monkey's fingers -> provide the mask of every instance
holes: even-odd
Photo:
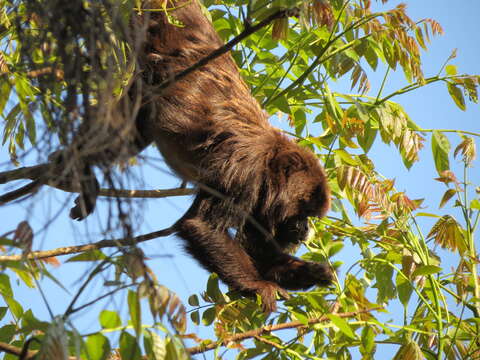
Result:
[[[257,292],[260,296],[262,300],[262,308],[265,313],[268,314],[277,310],[276,302],[277,298],[277,294],[284,299],[288,299],[291,297],[286,290],[280,287],[274,282],[262,281],[258,287]]]
[[[289,300],[291,298],[287,290],[284,289],[280,287],[278,287],[277,290],[277,292],[280,297],[281,298],[285,300]]]

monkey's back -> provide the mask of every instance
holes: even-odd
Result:
[[[256,142],[270,133],[276,137],[279,131],[270,126],[264,113],[241,77],[238,68],[229,53],[212,60],[181,80],[175,82],[156,96],[155,86],[194,64],[224,44],[210,22],[205,16],[196,0],[167,2],[167,7],[177,7],[169,13],[183,25],[172,25],[163,11],[144,13],[144,19],[148,19],[147,37],[141,62],[143,77],[154,99],[155,107],[153,118],[142,125],[146,133],[154,139],[166,162],[181,177],[188,180],[199,180],[204,177],[198,173],[198,166],[205,168],[205,159],[211,154],[215,139],[221,142],[228,137],[242,137],[241,143],[244,139],[254,137]],[[151,1],[147,7],[160,7],[160,1]]]

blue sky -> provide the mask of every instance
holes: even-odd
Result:
[[[454,2],[443,0],[408,0],[408,13],[413,19],[432,18],[440,22],[445,32],[443,36],[432,39],[428,52],[422,55],[425,76],[436,74],[454,48],[458,48],[457,57],[450,63],[457,65],[459,73],[480,74],[480,44],[478,40],[480,4],[477,0],[466,0]],[[34,249],[49,249],[92,241],[86,236],[99,233],[90,239],[101,239],[97,224],[106,222],[107,200],[100,200],[99,210],[85,222],[70,221],[67,213],[73,199],[67,200],[61,191],[43,188],[34,200],[0,208],[1,234],[13,229],[21,220],[29,220],[35,232]],[[409,198],[425,198],[425,211],[440,214],[449,213],[449,209],[436,211],[446,186],[433,180],[437,176],[431,155],[430,138],[427,136],[427,143],[421,154],[421,160],[409,171],[404,167],[396,149],[377,141],[369,154],[379,171],[388,178],[395,178],[397,190],[406,191]],[[437,83],[393,99],[401,104],[413,120],[423,128],[458,129],[480,133],[480,105],[467,103],[467,111],[463,112],[456,107],[449,95],[445,85]],[[151,259],[148,263],[155,272],[160,282],[179,294],[185,302],[190,294],[204,291],[208,274],[182,250],[180,239],[170,237],[153,240],[141,246]],[[188,197],[133,202],[133,214],[141,224],[136,234],[141,234],[167,227],[182,215],[191,201]],[[178,186],[179,181],[171,176],[160,160],[155,149],[149,149],[145,154],[148,159],[148,166],[136,167],[133,171],[144,183],[143,188],[169,188]],[[72,292],[84,278],[89,265],[68,263],[49,270]],[[41,284],[54,314],[62,314],[72,297],[48,279]],[[46,308],[39,295],[38,291],[15,285],[14,290],[16,296],[25,308],[31,307],[37,316],[48,319]],[[82,333],[98,330],[97,311],[87,311],[77,315],[74,321]],[[337,255],[335,259],[344,261],[342,268],[345,272],[357,256],[357,249],[351,247],[347,240],[345,249]],[[391,75],[384,93],[388,93],[406,85],[402,72]],[[104,292],[103,283],[99,279],[81,299],[79,303]],[[100,305],[108,309],[125,311],[127,306],[116,297]],[[373,95],[379,87],[384,74],[381,70],[370,76]],[[480,186],[480,174],[477,161],[470,173],[471,181]],[[0,163],[3,170],[8,159],[7,148],[3,146],[0,150]],[[452,134],[448,136],[454,148],[461,140],[458,135]],[[393,7],[401,1],[390,1],[386,5],[374,4],[379,9]],[[49,228],[43,228],[49,214],[57,214]],[[342,90],[342,84],[330,84],[332,91]],[[431,221],[426,221],[422,224],[427,234]],[[454,169],[460,169],[459,162],[451,159]],[[448,254],[443,266],[449,268],[449,258]],[[189,331],[198,333],[199,329],[190,326]],[[394,352],[393,348],[387,348],[387,353]],[[4,192],[7,187],[3,186],[0,191]]]

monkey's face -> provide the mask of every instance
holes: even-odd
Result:
[[[293,196],[289,202],[283,205],[285,209],[284,211],[285,217],[277,223],[273,230],[275,238],[281,248],[291,251],[300,245],[300,243],[306,240],[309,230],[308,217],[323,217],[329,206],[329,190],[325,187],[323,182],[319,183],[314,186],[310,186],[310,190],[306,188],[308,184],[303,183],[296,187],[292,195],[297,195],[297,197]]]

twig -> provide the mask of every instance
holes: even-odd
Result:
[[[37,354],[39,352],[34,350],[32,351],[27,351],[27,353],[26,354],[22,354],[22,348],[17,347],[6,343],[4,342],[0,342],[0,352],[4,352],[8,354],[14,355],[19,357],[23,355],[25,355],[22,359],[29,360],[33,360]],[[67,360],[78,360],[78,357],[73,356],[69,356]]]
[[[64,76],[64,74],[63,70],[48,66],[40,69],[34,70],[27,72],[27,76],[31,78],[35,78],[46,75],[52,75],[58,80],[63,80]]]
[[[28,194],[36,192],[42,184],[39,181],[35,180],[25,185],[20,188],[4,194],[0,196],[0,205],[2,205],[17,199]]]
[[[3,352],[14,355],[19,356],[21,355],[22,351],[22,349],[18,347],[2,342],[0,342],[0,351]],[[27,357],[28,358],[34,355],[34,353],[33,351],[29,351]]]
[[[327,315],[321,317],[308,320],[308,325],[300,321],[296,321],[274,325],[266,325],[262,327],[227,337],[222,340],[216,341],[206,345],[202,345],[185,349],[192,355],[212,350],[220,346],[225,346],[233,342],[239,342],[247,339],[259,337],[259,336],[273,332],[286,329],[301,328],[328,321],[329,319]],[[382,309],[381,307],[375,307],[377,308],[366,309],[353,312],[340,313],[334,314],[337,316],[343,318],[349,318],[354,317],[360,314],[367,313]]]
[[[0,185],[14,180],[27,179],[34,180],[18,189],[17,189],[0,196],[0,205],[7,203],[27,194],[36,191],[40,185],[46,185],[68,192],[77,192],[73,187],[59,182],[43,178],[50,168],[49,164],[35,165],[37,166],[25,167],[0,173]],[[195,189],[179,187],[181,188],[157,190],[140,190],[118,189],[100,189],[99,196],[111,197],[134,198],[159,198],[175,196],[183,196],[195,194]]]
[[[139,243],[160,237],[164,237],[173,234],[175,231],[173,227],[168,228],[146,234],[131,238],[108,240],[103,240],[93,243],[83,245],[66,247],[43,251],[34,251],[25,256],[23,255],[8,255],[0,256],[0,262],[9,261],[18,261],[24,259],[42,259],[56,256],[60,256],[78,253],[88,251],[111,247],[117,247],[135,245]]]

